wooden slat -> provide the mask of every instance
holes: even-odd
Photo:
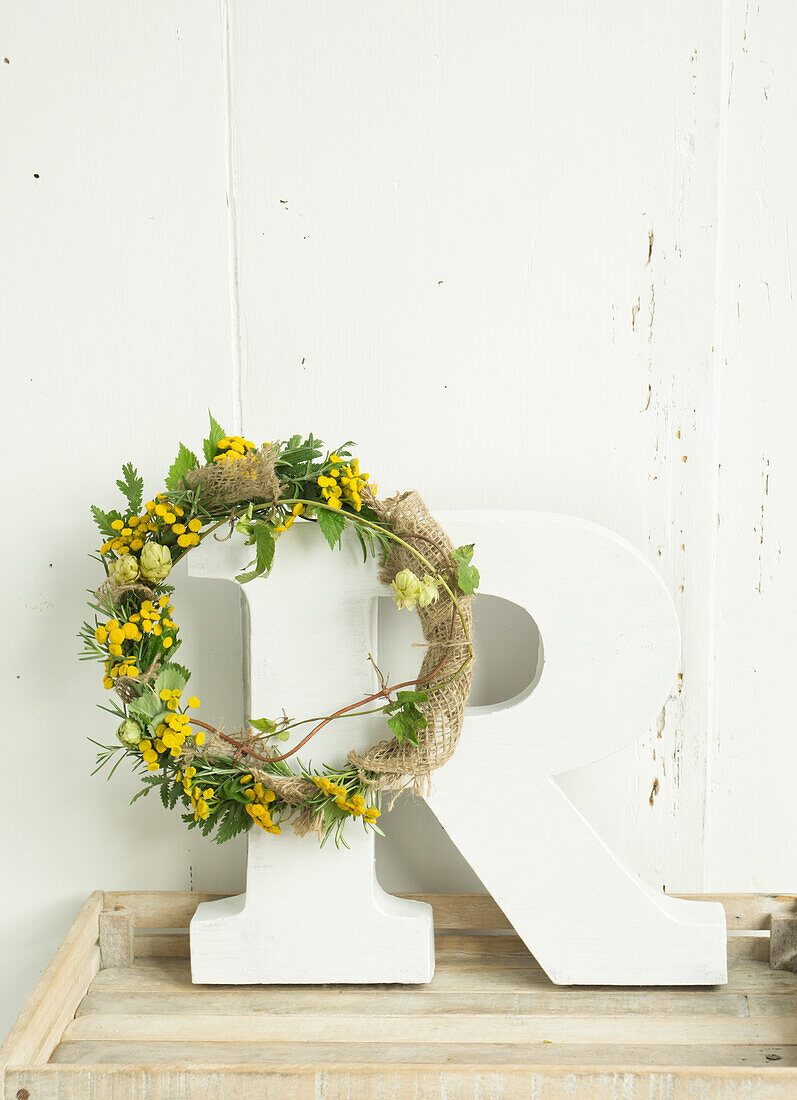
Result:
[[[216,900],[230,895],[213,893],[200,893],[169,891],[105,891],[105,908],[123,907],[132,911],[136,928],[171,928],[182,929],[187,928],[196,909],[201,902]]]
[[[728,931],[769,930],[772,917],[782,918],[797,917],[797,895],[779,894],[699,894],[695,895],[672,895],[687,900],[714,902],[720,902],[725,909]]]
[[[793,1016],[797,1018],[797,993],[788,993],[780,994],[776,993],[766,994],[753,994],[748,997],[749,1010],[752,1015],[770,1015]]]
[[[84,964],[75,970],[69,994],[65,995],[62,1004],[53,1017],[50,1024],[30,1057],[25,1060],[25,1064],[36,1066],[46,1064],[60,1041],[68,1024],[73,1020],[77,1009],[82,1001],[93,979],[101,967],[101,955],[99,947],[93,946]]]
[[[536,1044],[366,1043],[212,1043],[194,1042],[176,1043],[150,1040],[146,1049],[147,1063],[199,1065],[203,1066],[221,1064],[300,1065],[321,1068],[360,1065],[376,1065],[389,1068],[392,1064],[469,1065],[478,1070],[486,1067],[557,1065],[630,1067],[635,1066],[768,1066],[767,1054],[776,1054],[782,1066],[797,1066],[797,1047],[731,1044],[727,1045],[605,1045],[540,1043]],[[114,1064],[141,1065],[142,1043],[131,1042],[87,1041],[62,1043],[53,1056],[53,1063]]]
[[[442,932],[435,936],[437,965],[449,960],[455,950],[461,955],[481,956],[484,962],[501,957],[532,958],[520,938],[508,935],[492,936],[485,947],[486,936],[476,933],[469,934]],[[154,958],[190,958],[189,933],[154,931],[149,933],[139,933],[135,939],[135,956]],[[770,955],[769,937],[758,935],[739,935],[728,938],[728,957],[768,960]]]
[[[545,989],[567,998],[573,987],[555,986],[536,963],[530,962],[525,966],[467,966],[438,968],[431,983],[418,987],[419,991],[436,992],[528,992]],[[186,959],[138,959],[134,967],[100,971],[92,984],[92,992],[191,992],[199,996],[210,990],[230,987],[192,985],[190,971]],[[767,964],[759,960],[731,960],[728,984],[719,988],[724,993],[797,993],[797,975],[783,971],[771,972]],[[328,986],[327,989],[351,989],[346,986]],[[390,987],[371,987],[376,991]],[[616,987],[603,987],[614,991]]]
[[[472,1064],[418,1065],[389,1064],[327,1065],[321,1072],[313,1065],[265,1065],[229,1065],[151,1064],[140,1066],[57,1064],[30,1071],[11,1071],[6,1082],[5,1100],[13,1100],[23,1087],[33,1100],[84,1100],[101,1092],[103,1100],[129,1100],[133,1096],[156,1100],[260,1100],[267,1096],[287,1100],[318,1100],[319,1095],[357,1100],[371,1100],[375,1097],[444,1097],[448,1100],[472,1100],[476,1095],[495,1100],[581,1100],[629,1100],[633,1097],[666,1100],[793,1100],[797,1090],[797,1069],[783,1068],[793,1062],[795,1053],[779,1047],[779,1053],[760,1048],[732,1048],[729,1055],[748,1064],[681,1069],[672,1059],[663,1068],[638,1065],[646,1050],[630,1052],[637,1067],[600,1065],[593,1059],[589,1065],[557,1064],[549,1054],[546,1064],[476,1066]],[[766,1062],[766,1054],[776,1055],[782,1060],[776,1063]],[[666,1048],[656,1048],[656,1053],[668,1054]],[[750,1068],[764,1063],[765,1069]]]
[[[531,1044],[544,1043],[592,1045],[640,1044],[691,1045],[797,1045],[797,1018],[787,1017],[646,1016],[576,1016],[462,1014],[385,1015],[353,1014],[341,1018],[324,1014],[264,1014],[206,1015],[198,1004],[198,1012],[190,1015],[89,1014],[77,1017],[66,1026],[62,1042],[97,1040],[148,1044],[156,1035],[159,1041],[216,1043],[249,1042],[343,1043],[377,1043],[387,1037],[397,1044]],[[146,1058],[146,1049],[141,1050],[135,1062]]]
[[[123,905],[134,911],[137,926],[144,928],[186,928],[199,903],[229,895],[222,894],[156,891],[142,892],[108,891],[106,895],[106,906]],[[434,910],[435,924],[438,929],[506,929],[511,927],[507,918],[489,895],[425,894],[401,896],[430,903]],[[797,915],[797,895],[771,894],[714,894],[710,895],[672,895],[687,900],[720,902],[725,909],[729,930],[769,930],[771,916],[783,918]]]
[[[521,939],[513,934],[466,933],[442,931],[435,935],[435,950],[438,965],[476,962],[480,965],[491,965],[497,961],[520,961],[524,966],[534,962],[533,957]],[[187,933],[161,932],[155,931],[137,935],[135,947],[136,957],[166,957],[189,958],[189,938]],[[768,942],[763,947],[768,958]]]
[[[204,987],[201,1002],[191,993],[164,993],[128,992],[123,997],[113,992],[94,992],[85,997],[78,1010],[78,1015],[123,1013],[149,1015],[175,1014],[189,1016],[201,1008],[202,1015],[293,1014],[297,1016],[316,1013],[337,1017],[369,1013],[373,1016],[476,1013],[499,1015],[657,1015],[743,1017],[750,1015],[747,996],[695,989],[686,992],[673,990],[599,991],[572,989],[565,998],[557,991],[542,990],[520,993],[433,992],[402,987],[382,987],[376,997],[371,987],[336,990],[307,988],[286,990],[281,987],[237,987],[218,991],[213,987]],[[754,1014],[792,1016],[794,1011],[778,1011],[775,1007]],[[788,998],[775,996],[775,1000],[788,1002]],[[756,999],[765,1005],[767,999],[762,996]]]
[[[0,1070],[5,1065],[37,1065],[45,1062],[59,1040],[63,1023],[73,1015],[97,971],[98,957],[97,945],[99,916],[102,908],[102,891],[96,891],[87,899],[48,966],[21,1011],[0,1050]]]

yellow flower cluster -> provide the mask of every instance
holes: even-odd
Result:
[[[143,601],[140,607],[140,611],[130,616],[130,622],[136,624],[140,622],[143,633],[162,638],[162,644],[165,649],[169,649],[174,643],[173,636],[163,636],[164,630],[177,632],[179,628],[175,622],[170,618],[174,611],[174,607],[170,605],[168,596],[164,595],[158,599],[157,606],[150,600]]]
[[[109,660],[105,662],[104,669],[103,684],[107,691],[113,687],[114,679],[118,677],[127,676],[134,677],[139,675],[139,669],[137,665],[130,660],[124,660],[112,665]]]
[[[335,797],[336,804],[342,809],[346,810],[353,817],[364,817],[367,822],[373,822],[381,816],[379,809],[374,806],[367,807],[363,795],[356,794],[349,798],[349,792],[345,786],[332,783],[326,776],[313,776],[313,783],[328,796]]]
[[[143,547],[146,536],[151,533],[163,532],[169,530],[177,536],[177,543],[183,550],[200,543],[199,531],[202,527],[202,521],[196,517],[184,524],[185,512],[181,506],[170,502],[166,493],[160,493],[154,500],[146,502],[144,515],[132,515],[122,519],[112,521],[111,526],[118,534],[104,543],[100,549],[103,554],[112,552],[120,556],[129,552],[138,553]]]
[[[179,701],[182,695],[182,691],[178,689],[168,689],[164,688],[159,693],[159,698],[165,703],[167,710],[176,711],[179,705]]]
[[[338,454],[330,454],[330,461],[335,464],[330,470],[328,475],[320,475],[317,480],[322,496],[331,508],[340,509],[343,504],[348,504],[358,512],[362,509],[361,495],[363,487],[369,480],[370,474],[359,472],[359,460],[355,458],[347,465]],[[377,486],[372,485],[372,492],[376,494]]]
[[[265,831],[277,835],[281,834],[281,827],[274,823],[268,807],[276,798],[275,792],[264,788],[259,780],[245,790],[245,797],[250,801],[246,808],[246,812],[253,820],[258,825]],[[247,775],[241,778],[241,784],[246,785],[252,781],[252,775]]]
[[[291,515],[286,517],[281,524],[275,525],[273,529],[275,533],[280,533],[286,531],[294,524],[296,517],[302,514],[305,509],[305,505],[301,503],[298,503],[293,506]]]
[[[159,755],[168,751],[172,758],[179,758],[186,738],[192,735],[197,746],[203,746],[206,734],[202,729],[195,734],[190,722],[190,716],[185,713],[172,713],[156,727],[154,739],[146,738],[141,740],[137,746],[147,764],[148,770],[153,771],[160,767]],[[175,708],[182,692],[163,689],[158,695],[171,711]],[[188,707],[195,709],[200,706],[200,700],[192,695],[188,701]],[[171,707],[171,702],[175,702],[175,707]]]
[[[139,676],[139,670],[131,653],[124,654],[123,648],[127,642],[138,643],[146,633],[162,638],[162,646],[167,650],[173,646],[174,638],[170,632],[164,636],[164,630],[176,633],[179,628],[169,616],[174,612],[167,595],[162,595],[157,602],[157,606],[150,600],[143,601],[138,612],[133,613],[125,623],[114,618],[98,625],[93,633],[98,645],[107,646],[109,658],[119,658],[115,665],[110,659],[105,662],[103,682],[106,689],[110,690],[117,676]]]
[[[256,450],[255,444],[238,436],[220,438],[216,445],[219,452],[212,461],[225,465],[231,464],[247,454]]]
[[[177,772],[177,782],[182,784],[184,793],[190,799],[194,814],[195,821],[205,820],[209,816],[210,810],[209,802],[213,799],[215,793],[213,788],[209,787],[204,790],[197,785],[193,785],[193,780],[196,775],[196,769],[188,766],[183,773]]]
[[[147,738],[139,741],[137,748],[142,752],[143,758],[147,765],[147,770],[152,771],[157,770],[159,766],[158,759],[158,754],[151,740]]]
[[[109,659],[104,662],[103,686],[109,691],[113,686],[114,678],[122,676],[139,676],[139,670],[132,655],[123,656],[123,646],[127,640],[137,641],[142,638],[141,632],[137,624],[132,622],[121,623],[115,618],[97,626],[94,633],[96,641],[101,645],[107,645],[110,658],[121,658],[115,664]]]
[[[95,638],[99,644],[104,645],[108,642],[108,652],[113,657],[122,657],[122,647],[127,640],[137,641],[141,639],[142,635],[137,622],[132,620],[121,624],[116,618],[108,620],[105,624],[99,625],[95,630]]]

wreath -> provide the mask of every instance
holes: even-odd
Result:
[[[255,824],[276,836],[288,820],[299,835],[315,831],[323,843],[330,837],[345,844],[343,828],[352,818],[378,833],[382,791],[427,788],[431,772],[451,757],[460,735],[473,669],[471,597],[480,582],[471,545],[455,547],[414,490],[383,500],[346,443],[331,452],[312,434],[258,446],[238,435],[227,435],[211,414],[210,433],[203,446],[205,465],[182,443],[161,492],[144,504],[143,481],[131,463],[124,464],[117,485],[126,500],[123,510],[90,509],[104,541],[94,556],[106,574],[89,602],[94,620],[83,622],[81,659],[101,662],[110,701],[100,706],[117,719],[116,744],[98,746],[96,773],[107,767],[109,779],[125,759],[144,783],[132,802],[156,788],[166,809],[181,807],[183,822],[222,843]],[[231,733],[199,719],[200,698],[186,694],[190,671],[173,659],[181,643],[169,579],[173,566],[205,539],[241,535],[252,548],[253,561],[237,579],[242,585],[271,574],[278,542],[296,522],[315,524],[331,549],[340,548],[347,531],[358,539],[365,563],[371,555],[381,560],[380,578],[391,590],[398,609],[417,610],[428,646],[416,679],[393,685],[372,660],[378,689],[320,719],[249,718],[245,728]],[[379,709],[385,713],[386,737],[364,752],[349,751],[345,767],[316,770],[296,759],[296,771],[289,762],[324,726]]]

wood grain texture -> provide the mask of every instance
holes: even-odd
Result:
[[[76,633],[86,614],[86,591],[98,582],[97,564],[87,556],[97,544],[89,504],[117,505],[116,479],[121,462],[135,460],[151,488],[162,483],[184,428],[198,436],[210,405],[225,419],[231,407],[223,77],[218,9],[179,0],[144,0],[135,11],[88,0],[75,8],[10,2],[4,9],[0,71],[5,129],[0,199],[4,262],[0,274],[5,442],[10,454],[30,453],[24,476],[7,478],[4,505],[17,516],[29,511],[32,491],[45,503],[49,528],[58,539],[5,539],[2,569],[10,584],[0,650],[4,671],[4,720],[26,734],[6,739],[3,767],[20,775],[28,768],[32,736],[49,759],[36,781],[40,804],[60,805],[57,828],[49,816],[33,814],[24,784],[8,789],[1,814],[6,836],[24,828],[24,843],[7,843],[3,858],[4,907],[0,925],[3,995],[0,1001],[0,1032],[5,1032],[66,931],[81,901],[96,885],[189,886],[213,866],[215,882],[231,890],[240,867],[232,853],[195,842],[150,799],[126,808],[139,782],[120,768],[111,784],[90,776],[95,752],[86,737],[110,744],[114,719],[93,705],[105,701],[97,665],[76,662]],[[209,711],[236,721],[239,693],[229,687],[236,669],[237,617],[215,590],[194,596],[191,583],[177,573],[179,623],[188,640],[181,654],[196,676]],[[228,642],[219,645],[204,629],[206,614]]]
[[[797,974],[770,970],[766,960],[732,957],[728,989],[588,990],[554,986],[516,937],[504,931],[441,931],[436,978],[426,986],[202,987],[192,983],[188,962],[179,959],[139,958],[134,965],[99,969],[99,909],[111,899],[98,893],[89,900],[49,971],[45,990],[32,998],[3,1075],[4,1100],[26,1094],[38,1100],[126,1100],[139,1094],[160,1100],[209,1094],[223,1100],[276,1095],[310,1100],[408,1094],[465,1097],[520,1098],[520,1082],[537,1097],[568,1098],[581,1094],[612,1100],[654,1095],[660,1100],[704,1100],[708,1097],[765,1100],[787,1097],[797,1082]],[[150,938],[174,939],[167,928],[154,929],[144,901],[131,892],[126,897]],[[30,1026],[46,1001],[57,1003],[37,1047]],[[78,955],[92,965],[93,981],[81,1001],[83,976],[64,964]],[[151,898],[162,919],[168,907],[157,893]],[[184,895],[172,899],[186,911]],[[760,933],[739,939],[768,940]]]
[[[673,1050],[667,1069],[601,1068],[593,1048],[591,1068],[577,1069],[570,1065],[550,1065],[551,1055],[546,1058],[547,1065],[502,1065],[499,1073],[494,1066],[453,1065],[439,1066],[410,1065],[330,1066],[323,1076],[323,1095],[330,1100],[370,1100],[379,1093],[398,1096],[444,1096],[448,1100],[469,1100],[475,1095],[494,1100],[571,1100],[575,1096],[589,1096],[591,1100],[631,1100],[635,1097],[655,1097],[659,1100],[791,1100],[797,1081],[797,1070],[761,1070],[742,1065],[724,1068],[678,1069],[679,1050]],[[290,1100],[318,1100],[319,1078],[314,1066],[211,1066],[195,1069],[185,1066],[152,1066],[136,1069],[106,1064],[102,1066],[74,1066],[58,1064],[35,1071],[12,1071],[6,1083],[5,1100],[13,1100],[23,1087],[39,1100],[129,1100],[130,1094],[158,1100],[203,1100],[210,1095],[219,1100],[263,1100],[264,1096]],[[736,1052],[741,1061],[764,1058],[769,1051],[760,1048]],[[630,1065],[639,1066],[648,1053],[642,1049],[629,1051]],[[784,1061],[794,1053],[780,1047]]]
[[[36,1064],[45,1062],[60,1039],[63,1029],[74,1014],[89,985],[99,968],[99,953],[96,946],[99,932],[99,918],[102,906],[102,893],[96,890],[86,901],[58,949],[33,990],[0,1048],[0,1070],[8,1064]]]
[[[344,3],[236,0],[230,6],[231,106],[240,268],[242,400],[247,422],[267,408],[275,426],[313,424],[322,434],[355,438],[382,491],[417,486],[433,508],[528,508],[576,514],[618,530],[658,565],[676,601],[686,641],[677,691],[643,741],[603,764],[568,777],[568,792],[614,850],[657,888],[703,889],[702,837],[706,794],[706,735],[711,623],[712,361],[715,243],[719,4],[620,2],[609,13],[598,5],[508,5],[412,0],[393,13]],[[381,869],[386,890],[409,889],[414,865],[428,869],[427,890],[443,872],[462,891],[476,884],[442,834],[406,806],[393,815]],[[414,395],[411,432],[392,406],[399,392]],[[500,478],[484,453],[498,439]]]
[[[102,967],[131,966],[135,956],[135,925],[132,910],[119,906],[99,912],[99,943]]]
[[[717,339],[722,372],[722,425],[716,456],[719,484],[715,513],[717,577],[715,704],[710,737],[711,775],[706,889],[724,889],[730,882],[742,889],[772,889],[787,884],[782,868],[792,860],[794,847],[791,781],[797,762],[797,746],[790,733],[793,702],[791,691],[797,648],[793,627],[797,593],[797,531],[794,507],[794,476],[797,454],[792,412],[797,398],[797,379],[792,364],[797,325],[794,279],[797,275],[797,134],[794,126],[797,80],[787,44],[797,30],[797,9],[766,0],[754,5],[735,0],[728,4],[723,40],[721,252]],[[766,844],[750,845],[747,829],[751,821]]]
[[[117,905],[127,907],[133,912],[139,928],[158,929],[186,929],[199,903],[229,896],[225,894],[175,891],[104,891],[104,905],[109,908]],[[509,930],[511,926],[505,915],[489,894],[403,894],[408,898],[432,905],[436,930]],[[729,932],[769,930],[772,918],[787,918],[797,915],[797,896],[788,894],[674,894],[677,899],[719,902],[724,908]]]

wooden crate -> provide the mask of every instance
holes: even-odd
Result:
[[[797,915],[796,898],[758,895],[721,896],[729,924],[730,981],[725,987],[646,989],[556,987],[547,979],[489,896],[425,896],[435,909],[438,971],[429,986],[223,987],[190,984],[187,926],[198,903],[216,894],[96,892],[88,899],[0,1050],[5,1100],[198,1100],[422,1098],[501,1100],[574,1098],[640,1100],[784,1100],[797,1096],[797,975],[768,968],[770,919]]]

